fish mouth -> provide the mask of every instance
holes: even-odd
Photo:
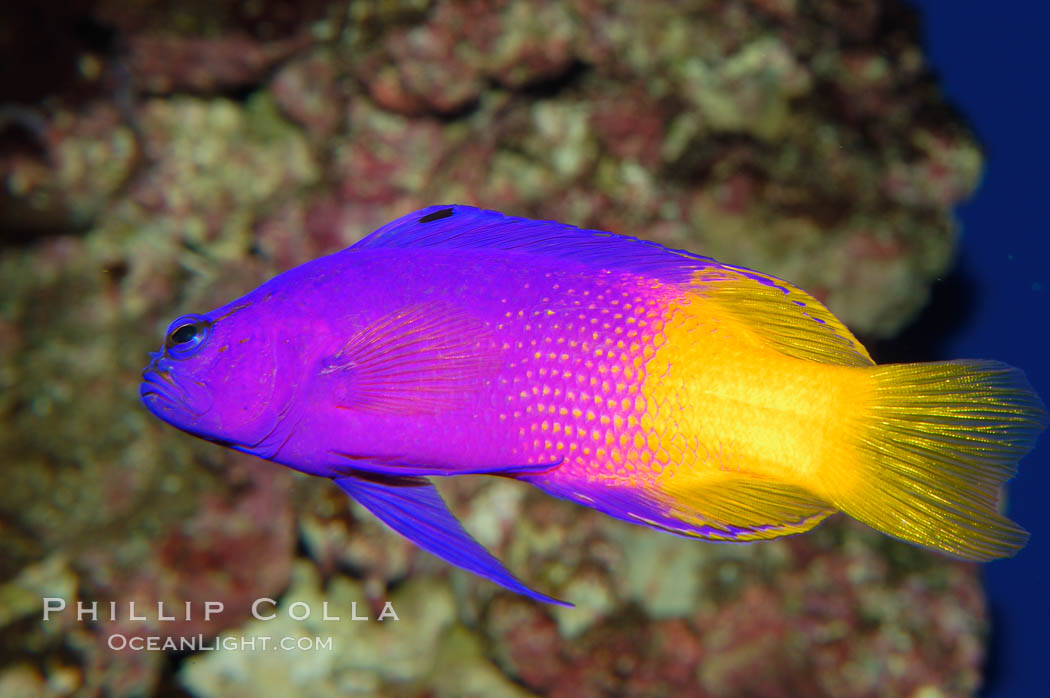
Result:
[[[167,370],[153,361],[143,370],[139,393],[141,402],[156,416],[168,422],[184,422],[188,419],[193,420],[199,419],[203,412],[194,408],[199,407],[210,407],[210,398],[203,394],[192,394]],[[198,390],[194,393],[203,393],[203,390]]]
[[[178,387],[168,374],[157,370],[152,365],[143,370],[142,382],[140,386],[140,398],[145,401],[149,399],[170,403],[180,403],[181,392]]]
[[[139,392],[141,402],[156,416],[166,421],[171,421],[176,414],[185,414],[185,394],[168,374],[157,370],[151,366],[143,371]]]

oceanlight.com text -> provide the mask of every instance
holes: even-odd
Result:
[[[210,651],[281,651],[290,652],[333,651],[333,638],[316,636],[285,636],[281,637],[261,636],[239,637],[235,636],[209,637],[201,634],[186,636],[144,636],[115,633],[108,636],[107,643],[110,649],[116,651],[180,651],[187,652]]]

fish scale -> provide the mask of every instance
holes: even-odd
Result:
[[[593,480],[623,479],[638,485],[641,474],[634,441],[643,434],[640,424],[646,408],[642,391],[646,354],[651,355],[663,310],[658,299],[645,297],[669,291],[644,287],[630,277],[604,280],[600,284],[581,278],[570,284],[563,278],[547,279],[541,306],[529,312],[506,311],[496,328],[509,357],[494,386],[494,403],[503,405],[497,418],[518,436],[510,457],[523,457],[528,464],[560,460],[562,465],[551,477]]]

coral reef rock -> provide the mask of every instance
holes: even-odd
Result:
[[[139,372],[171,317],[223,304],[284,269],[349,245],[380,224],[425,204],[457,202],[636,235],[776,274],[812,291],[865,338],[890,337],[913,318],[951,261],[956,232],[950,209],[976,187],[983,159],[971,133],[946,103],[923,61],[914,11],[894,0],[489,1],[434,0],[166,3],[77,3],[44,32],[13,11],[12,47],[27,54],[52,41],[54,63],[19,75],[0,121],[0,449],[5,455],[0,519],[0,694],[14,696],[272,695],[521,696],[926,696],[972,694],[979,685],[987,616],[975,568],[882,538],[853,523],[833,520],[801,538],[735,547],[688,540],[628,526],[509,481],[469,477],[438,483],[469,529],[532,585],[578,604],[574,610],[538,605],[450,567],[399,539],[330,486],[186,436],[152,419],[138,403]],[[332,638],[331,651],[116,652],[109,643],[115,636]],[[225,613],[176,619],[75,618],[76,601],[190,608],[221,600]],[[71,608],[41,623],[40,597],[66,598]],[[250,609],[257,598],[273,598],[276,619],[257,620]],[[376,620],[388,600],[401,620]],[[298,601],[313,610],[306,620],[292,617]],[[325,601],[344,620],[321,619]],[[353,605],[370,621],[347,620]]]

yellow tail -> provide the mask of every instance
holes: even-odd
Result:
[[[984,561],[1012,555],[1025,544],[1029,534],[997,511],[1001,485],[1015,473],[1017,463],[1032,447],[1038,435],[1048,424],[1046,409],[1020,370],[995,361],[951,361],[947,362],[877,366],[870,368],[873,379],[872,400],[857,418],[852,463],[838,474],[829,473],[828,493],[839,510],[887,534],[970,560]]]

